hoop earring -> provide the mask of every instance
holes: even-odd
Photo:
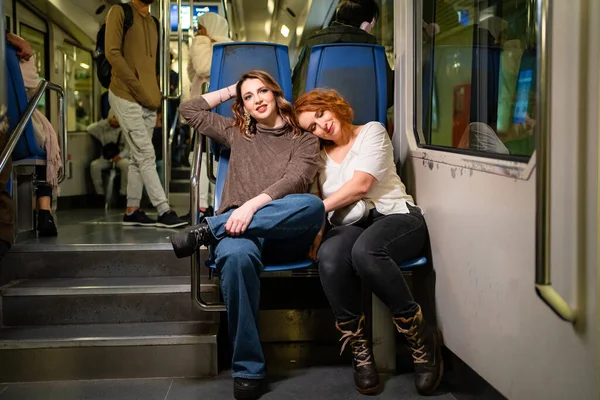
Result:
[[[244,113],[244,123],[245,129],[244,131],[245,135],[249,136],[250,135],[250,131],[251,119],[250,115],[246,110]]]

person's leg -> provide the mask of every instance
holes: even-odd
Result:
[[[242,237],[282,240],[295,239],[312,231],[316,234],[321,227],[325,218],[323,202],[317,197],[310,194],[293,194],[266,204],[255,213],[251,222]],[[219,239],[227,237],[225,226],[233,210],[216,216],[206,218],[204,222],[171,236],[171,241],[177,257],[188,257],[202,245],[211,245]]]
[[[228,237],[220,241],[215,248],[215,262],[220,273],[221,289],[226,304],[230,338],[233,344],[232,375],[235,379],[234,386],[234,392],[237,398],[251,398],[260,391],[260,381],[265,375],[265,361],[260,342],[258,327],[258,320],[260,296],[260,280],[259,276],[263,268],[261,260],[262,243],[259,239],[237,238]]]
[[[396,214],[377,217],[374,223],[361,235],[352,248],[352,261],[360,277],[381,300],[390,307],[398,331],[405,336],[411,349],[415,366],[415,384],[420,394],[430,394],[438,387],[443,371],[443,363],[441,357],[441,334],[438,329],[427,324],[423,318],[420,306],[414,301],[398,264],[402,262],[419,256],[424,248],[427,235],[426,223],[422,214],[415,207],[410,207],[411,212],[407,214]]]
[[[121,171],[120,178],[121,182],[120,183],[120,195],[125,196],[127,195],[128,179],[128,173],[130,161],[126,158],[122,158],[116,163],[116,167]]]
[[[102,177],[102,171],[105,169],[110,167],[110,162],[102,157],[92,161],[90,165],[90,172],[95,191],[99,195],[104,196],[104,185]]]
[[[312,194],[292,194],[270,202],[260,208],[255,214],[244,235],[246,237],[257,237],[269,239],[283,240],[296,237],[316,228],[318,233],[325,219],[325,214],[322,200]],[[214,237],[220,239],[227,236],[225,226],[229,217],[229,213],[205,218]]]
[[[188,223],[180,219],[175,212],[170,209],[163,185],[169,183],[161,182],[157,169],[156,158],[152,138],[157,116],[156,111],[151,111],[142,107],[143,120],[146,131],[145,142],[149,146],[145,151],[145,156],[144,160],[140,162],[140,172],[149,197],[152,203],[157,209],[159,216],[156,225],[160,227],[174,228],[186,225]],[[162,162],[162,166],[163,170],[168,166],[165,162],[167,156],[163,153]]]
[[[7,187],[12,169],[10,156],[4,169],[0,173],[0,265],[2,260],[12,245],[14,236],[14,229],[15,207],[13,199],[10,196]],[[5,132],[0,131],[0,151],[3,151],[7,138]]]
[[[140,136],[139,131],[145,132],[147,128],[143,125],[142,108],[140,105],[119,98],[109,91],[109,98],[111,107],[118,119],[123,131],[123,135],[126,139],[130,148],[130,163],[128,171],[127,204],[127,209],[138,209],[141,201],[143,188],[143,183],[139,167],[139,161],[143,156],[136,144],[131,137],[131,129],[136,129],[137,133],[136,136]]]
[[[41,183],[36,186],[37,206],[38,210],[37,215],[37,228],[39,237],[52,237],[57,236],[58,232],[51,211],[51,203],[53,191],[51,186],[45,183]],[[38,179],[42,181],[46,180],[46,166],[36,167],[36,174]]]
[[[351,349],[353,357],[354,380],[356,389],[363,394],[373,394],[379,390],[379,378],[372,358],[372,349],[364,332],[364,316],[362,310],[362,283],[353,266],[351,252],[354,245],[364,231],[360,226],[345,226],[334,228],[327,232],[319,249],[317,259],[322,286],[332,308],[336,321],[336,328],[342,333],[342,352],[347,345]]]

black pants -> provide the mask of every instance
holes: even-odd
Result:
[[[321,282],[337,320],[343,322],[359,318],[362,313],[362,282],[388,306],[395,317],[410,317],[417,311],[418,305],[414,301],[398,264],[420,256],[426,244],[427,236],[426,224],[423,216],[417,208],[408,205],[410,213],[402,214],[382,215],[375,210],[371,211],[369,220],[361,226],[350,226],[336,227],[328,231],[318,252],[318,263]]]
[[[53,190],[51,185],[45,183],[41,183],[37,185],[36,197],[39,199],[41,197],[52,197]],[[47,172],[46,166],[37,166],[36,171],[37,179],[44,181],[46,181],[47,177],[46,170]]]

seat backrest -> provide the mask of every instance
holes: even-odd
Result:
[[[387,96],[386,63],[385,49],[382,45],[364,44],[337,43],[313,46],[310,55],[305,91],[309,91],[315,88],[328,88],[337,90],[351,106],[354,112],[354,123],[359,125],[376,120],[386,125]]]
[[[211,68],[209,91],[214,91],[231,85],[237,82],[242,75],[252,70],[261,70],[270,74],[278,83],[284,92],[284,96],[288,101],[292,102],[292,90],[290,66],[287,46],[272,43],[252,42],[231,42],[214,44]],[[223,116],[232,117],[232,109],[233,99],[217,106],[213,111]],[[211,140],[211,148],[218,161],[222,147],[215,142]]]
[[[230,150],[226,148],[223,148],[219,158],[217,169],[216,181],[214,197],[214,210],[218,210],[220,206],[222,195],[223,190],[226,179],[230,155]]]
[[[7,87],[8,107],[7,114],[9,122],[9,133],[13,132],[27,108],[29,104],[16,50],[11,44],[7,43],[5,53],[6,57],[7,75]],[[38,145],[34,132],[31,119],[27,124],[23,133],[14,150],[12,158],[15,160],[20,160],[30,158],[45,158],[45,150]]]

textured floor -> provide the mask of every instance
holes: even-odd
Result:
[[[108,399],[131,400],[168,400],[233,399],[232,382],[228,371],[211,380],[166,379],[144,380],[57,382],[26,384],[12,384],[0,389],[0,400],[103,400]],[[382,376],[384,389],[379,395],[366,397],[357,393],[354,388],[350,369],[341,367],[314,367],[309,369],[297,370],[284,377],[270,377],[270,391],[261,398],[265,400],[284,400],[325,399],[329,400],[378,399],[401,399],[405,400],[422,399],[416,392],[411,374],[394,376]],[[451,393],[440,393],[428,398],[437,399],[456,399]]]

